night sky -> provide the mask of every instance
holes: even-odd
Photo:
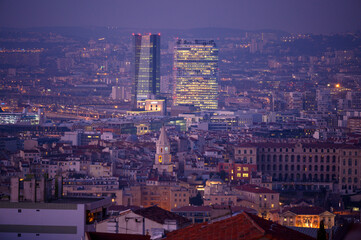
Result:
[[[0,0],[0,27],[31,27],[54,26],[114,26],[130,28],[184,29],[206,27],[217,27],[234,28],[248,30],[256,30],[265,29],[284,30],[290,32],[315,33],[331,33],[361,30],[361,0],[355,0],[176,0],[65,0]]]

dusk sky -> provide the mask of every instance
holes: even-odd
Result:
[[[0,27],[28,27],[51,26],[115,26],[131,28],[160,28],[181,29],[204,27],[224,27],[250,30],[265,29],[275,29],[293,32],[325,33],[361,30],[361,1],[357,0],[260,0],[163,0],[106,0],[102,1],[96,0],[63,0],[59,1],[39,0],[0,0]]]

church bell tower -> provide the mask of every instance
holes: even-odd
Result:
[[[173,172],[173,165],[171,161],[170,147],[170,143],[167,135],[165,129],[164,125],[161,129],[160,135],[158,140],[156,143],[156,148],[155,163],[153,168],[158,170],[159,173],[168,173],[172,174]]]

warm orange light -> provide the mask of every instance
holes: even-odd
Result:
[[[336,84],[336,88],[340,88],[340,84]]]

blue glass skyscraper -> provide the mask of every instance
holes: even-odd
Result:
[[[141,101],[149,99],[153,96],[159,95],[160,91],[160,34],[151,34],[145,35],[137,34],[133,34],[134,48],[134,81],[133,100],[136,104],[137,101]]]

